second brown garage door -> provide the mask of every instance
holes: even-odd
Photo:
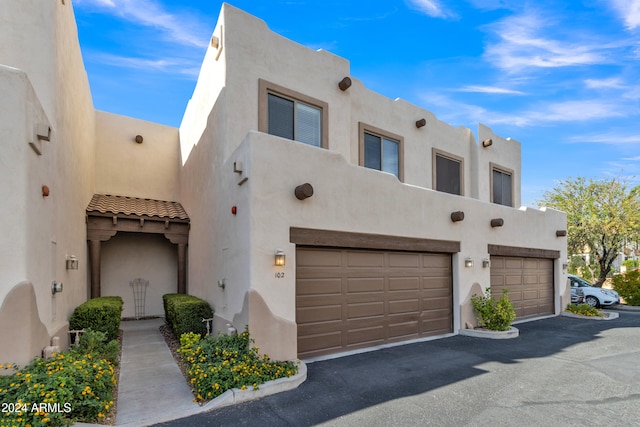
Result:
[[[452,291],[451,258],[449,254],[441,254],[322,248],[309,248],[299,247],[296,252],[296,319],[298,326],[298,356],[304,358],[393,342],[452,332]]]
[[[516,308],[517,318],[523,318],[554,314],[553,259],[518,257],[491,256],[491,288],[493,297],[498,299],[502,294],[502,289],[508,289],[508,295]]]

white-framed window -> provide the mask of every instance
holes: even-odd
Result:
[[[494,203],[507,206],[513,206],[513,171],[502,168],[492,165],[491,168],[491,201]]]
[[[360,165],[369,168],[392,174],[402,181],[403,178],[402,164],[403,142],[403,138],[364,124],[360,123],[359,136],[360,144]]]
[[[432,162],[433,166],[433,188],[438,191],[444,192],[457,195],[463,195],[464,182],[463,179],[463,158],[434,149]]]
[[[259,130],[274,135],[304,143],[313,146],[327,148],[327,127],[328,105],[321,101],[293,91],[272,83],[260,79],[259,108]]]

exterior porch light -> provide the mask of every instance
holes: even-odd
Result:
[[[283,251],[280,249],[276,249],[275,254],[275,266],[285,266],[285,259],[286,257],[284,251]]]
[[[488,259],[483,259],[482,264],[483,268],[489,268],[491,264],[490,260]]]
[[[472,258],[468,257],[470,258],[466,258],[464,264],[466,269],[467,268],[472,268],[474,266],[474,262]]]
[[[72,255],[66,257],[66,269],[69,270],[78,270],[78,260],[76,256]]]

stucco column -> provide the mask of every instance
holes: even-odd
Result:
[[[91,298],[101,297],[101,281],[100,283],[101,273],[100,269],[101,261],[101,240],[90,240],[89,243],[90,270],[91,286]]]
[[[181,294],[186,294],[186,247],[187,245],[183,243],[179,243],[178,245],[178,272],[177,270],[178,277],[177,292]]]

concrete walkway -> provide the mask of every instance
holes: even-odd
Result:
[[[185,413],[192,413],[201,408],[193,400],[193,395],[173,357],[159,329],[164,319],[152,319],[150,320],[126,321],[120,322],[123,332],[122,355],[120,365],[120,374],[118,392],[116,425],[141,425],[173,419]]]

